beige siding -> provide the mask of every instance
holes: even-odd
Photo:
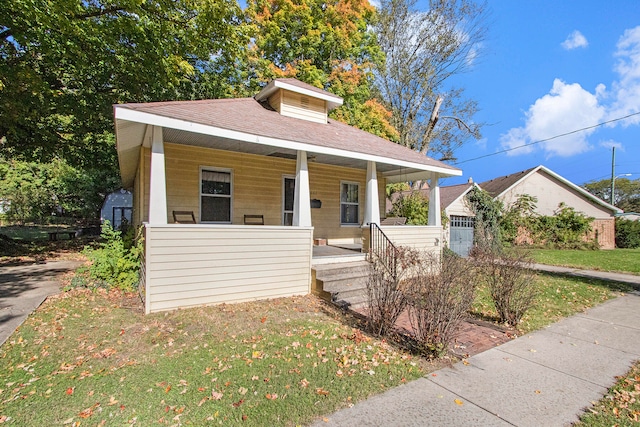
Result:
[[[165,143],[165,154],[168,214],[167,222],[173,223],[172,210],[193,211],[197,222],[199,222],[200,208],[199,192],[200,186],[200,169],[204,167],[231,170],[233,178],[232,224],[243,225],[245,214],[264,215],[265,225],[282,225],[283,193],[283,176],[295,176],[296,161],[286,159]],[[364,220],[366,174],[365,170],[333,166],[309,162],[310,197],[322,201],[322,208],[311,210],[315,237],[338,240],[353,239],[360,242],[361,232],[359,226],[340,226],[340,183],[344,181],[359,183],[360,223]],[[149,180],[148,171],[150,155],[149,150],[145,148],[140,170],[146,170],[139,194],[144,194],[142,219],[146,221],[148,216]],[[380,200],[384,200],[384,179],[379,175],[378,179]]]
[[[442,227],[430,226],[383,226],[381,228],[387,237],[397,246],[408,246],[422,251],[433,252],[439,252],[443,245],[443,234]]]
[[[512,205],[522,193],[537,197],[536,212],[541,215],[553,216],[558,208],[558,205],[562,202],[587,216],[598,219],[609,218],[613,218],[613,213],[609,210],[600,205],[596,204],[578,192],[562,184],[545,173],[538,172],[519,183],[513,188],[499,198],[507,205]]]
[[[227,303],[304,294],[310,293],[312,228],[301,228],[266,226],[176,225],[161,226],[147,226],[146,278],[145,292],[147,313],[152,312],[209,304]]]
[[[310,121],[320,123],[327,123],[327,112],[326,101],[300,94],[284,90],[281,90],[282,95],[279,108],[275,108],[281,115]]]

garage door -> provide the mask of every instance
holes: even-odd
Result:
[[[451,216],[450,233],[450,240],[449,245],[451,250],[452,250],[457,254],[463,257],[468,257],[470,251],[473,246],[474,234],[474,218],[465,216]]]

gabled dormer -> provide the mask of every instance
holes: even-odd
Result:
[[[322,90],[293,78],[274,79],[254,97],[259,102],[266,101],[270,106],[281,115],[319,123],[327,123],[328,112],[337,107],[343,105],[343,99],[329,92]]]

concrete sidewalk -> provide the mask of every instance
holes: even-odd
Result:
[[[615,376],[625,374],[636,360],[640,360],[640,292],[636,291],[604,303],[587,311],[469,358],[466,364],[462,363],[434,372],[426,377],[401,386],[328,416],[328,421],[318,421],[314,426],[562,426],[576,422],[583,410],[602,397],[615,382]]]
[[[51,261],[41,264],[28,264],[16,266],[0,267],[0,346],[8,339],[18,326],[22,324],[29,314],[43,302],[47,296],[60,292],[59,275],[76,269],[83,262],[75,261]]]

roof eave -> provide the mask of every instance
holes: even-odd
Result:
[[[373,161],[398,166],[397,170],[384,173],[390,182],[399,182],[402,178],[413,179],[424,179],[426,173],[435,173],[442,177],[451,176],[461,176],[463,171],[457,168],[423,164],[406,160],[402,160],[366,153],[352,151],[330,147],[325,147],[306,143],[263,136],[172,118],[134,110],[123,105],[114,107],[114,113],[116,121],[116,135],[118,135],[118,128],[128,122],[163,127],[231,139],[258,144],[300,151],[304,151],[368,161]],[[117,145],[119,155],[124,152],[124,147],[131,149],[133,145],[139,146],[143,145],[144,138],[139,138],[139,141],[129,141],[127,145],[120,142]],[[415,178],[418,174],[420,178]]]

